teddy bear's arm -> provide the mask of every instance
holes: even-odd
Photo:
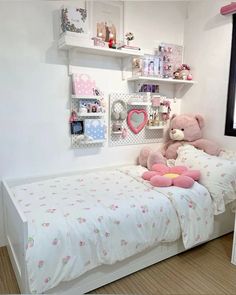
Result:
[[[215,143],[209,140],[205,139],[199,139],[190,143],[197,148],[202,150],[208,154],[211,155],[218,156],[221,150],[220,150],[219,146]]]
[[[176,142],[174,143],[170,145],[169,145],[164,154],[164,156],[168,159],[176,159],[177,157],[177,152],[178,148],[182,145],[180,142]]]

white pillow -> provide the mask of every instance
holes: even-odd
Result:
[[[229,150],[225,149],[226,150],[222,150],[219,155],[219,157],[230,160],[232,160],[236,161],[236,151]]]
[[[215,215],[219,214],[225,211],[225,205],[235,200],[236,198],[236,161],[229,160],[221,158],[215,156],[211,156],[202,151],[197,149],[190,145],[186,145],[178,148],[178,156],[176,160],[175,165],[184,165],[191,169],[195,169],[200,170],[201,176],[199,182],[207,188],[210,193],[213,200],[214,210]]]

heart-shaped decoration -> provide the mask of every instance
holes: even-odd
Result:
[[[148,120],[148,118],[146,110],[142,109],[133,109],[129,111],[127,118],[127,123],[130,129],[133,133],[137,134],[143,129],[146,124]]]

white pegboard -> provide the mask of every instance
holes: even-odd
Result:
[[[122,124],[123,128],[126,128],[127,132],[127,134],[126,138],[122,138],[122,134],[113,134],[112,131],[112,123],[115,122],[111,120],[111,110],[113,102],[117,100],[122,100],[127,104],[127,103],[132,97],[137,96],[137,93],[133,94],[115,93],[110,95],[109,102],[109,146],[133,145],[136,144],[144,144],[157,143],[162,141],[163,137],[163,129],[149,130],[144,127],[138,134],[134,134],[129,128],[125,119]],[[136,109],[146,109],[148,113],[150,107],[148,106],[136,106],[132,105],[132,106],[127,105],[127,110]],[[116,104],[116,108],[117,112],[122,111],[122,107]]]

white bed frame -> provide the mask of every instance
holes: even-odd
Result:
[[[158,262],[182,252],[185,251],[181,238],[180,240],[170,243],[164,243],[135,255],[113,265],[102,265],[84,274],[77,279],[67,282],[63,282],[48,291],[47,294],[55,293],[68,294],[83,294],[121,278]],[[28,282],[27,270],[25,261],[26,245],[27,247],[28,230],[27,219],[21,211],[13,196],[11,189],[12,186],[38,181],[54,177],[59,175],[53,175],[55,176],[47,177],[33,178],[25,180],[3,181],[3,192],[5,228],[7,243],[7,247],[10,258],[17,280],[21,293],[28,294],[30,293]],[[214,232],[209,240],[213,239],[233,231],[234,225],[234,215],[228,207],[226,212],[215,217]]]

